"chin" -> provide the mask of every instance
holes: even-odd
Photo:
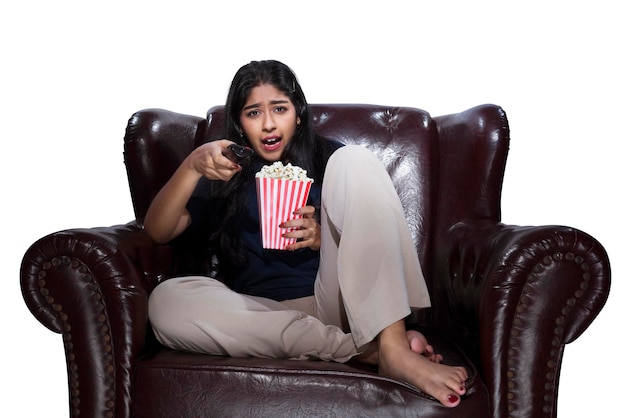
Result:
[[[282,156],[282,150],[280,151],[264,152],[258,155],[264,160],[270,162],[275,162],[280,160]]]

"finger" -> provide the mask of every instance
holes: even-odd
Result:
[[[293,244],[289,244],[286,248],[286,250],[293,251],[303,248],[306,248],[310,246],[311,242],[311,240],[300,240],[302,241],[297,241]]]
[[[236,162],[230,159],[225,155],[225,151],[229,145],[233,144],[233,142],[229,140],[219,140],[214,142],[215,146],[210,149],[210,156],[218,167],[215,168],[223,167],[232,169],[239,170],[240,165]]]
[[[292,219],[284,222],[278,227],[282,228],[289,228],[308,229],[313,227],[312,221],[306,218],[295,218],[297,219]]]
[[[229,181],[232,177],[240,171],[242,170],[242,166],[236,166],[238,167],[230,168],[220,168],[216,170],[213,170],[213,171],[219,180],[225,181]]]
[[[228,159],[228,158],[221,154],[217,154],[214,158],[216,162],[219,167],[231,170],[235,170],[235,172],[236,172],[240,171],[242,167],[238,164]]]
[[[293,229],[289,231],[282,234],[282,237],[287,238],[291,238],[300,240],[309,239],[311,238],[305,229]]]
[[[303,242],[298,242],[291,244],[287,245],[287,246],[285,249],[289,251],[294,251],[304,247],[305,246],[301,243]]]
[[[315,213],[315,207],[311,206],[304,206],[304,207],[297,209],[294,213],[294,214],[304,216],[302,217],[309,218],[313,218]]]

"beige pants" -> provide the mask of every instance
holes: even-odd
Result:
[[[298,359],[315,358],[344,362],[360,352],[386,327],[410,314],[411,308],[430,307],[429,297],[415,248],[408,229],[401,204],[389,176],[374,154],[361,146],[345,146],[336,151],[328,162],[322,193],[320,266],[315,284],[315,295],[309,298],[278,302],[270,299],[239,294],[213,279],[195,276],[170,279],[158,285],[149,298],[149,317],[158,341],[173,349],[238,357],[258,357]]]

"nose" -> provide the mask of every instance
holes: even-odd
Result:
[[[269,113],[265,113],[263,123],[263,129],[268,132],[269,132],[273,131],[276,127],[276,125],[273,116],[270,111]]]

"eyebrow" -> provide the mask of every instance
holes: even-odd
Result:
[[[289,100],[282,99],[280,100],[274,100],[270,101],[270,105],[282,104],[286,104],[290,103]],[[257,108],[261,106],[260,103],[255,103],[244,107],[242,110],[246,110],[254,108]]]

